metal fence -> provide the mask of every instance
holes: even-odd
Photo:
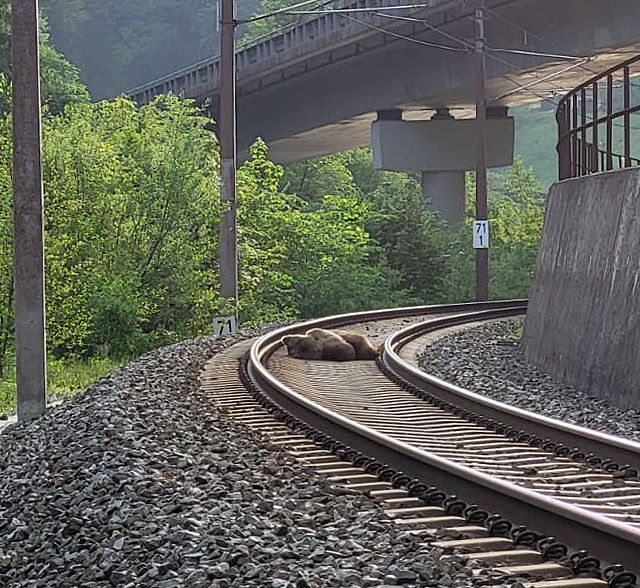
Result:
[[[563,97],[559,104],[556,114],[559,137],[557,149],[559,158],[559,179],[565,179],[583,176],[594,173],[640,165],[640,117],[632,117],[636,113],[640,113],[640,83],[633,82],[633,77],[640,68],[640,54],[592,78]]]

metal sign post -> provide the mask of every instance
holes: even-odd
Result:
[[[234,308],[237,308],[238,294],[237,231],[236,172],[236,128],[235,83],[236,72],[235,59],[235,32],[236,24],[234,10],[234,0],[221,0],[220,85],[220,121],[221,185],[221,198],[223,209],[220,227],[220,293],[223,298],[234,300]]]
[[[13,0],[12,6],[13,154],[14,259],[16,350],[17,414],[20,421],[30,420],[44,414],[46,406],[46,353],[45,330],[44,267],[43,203],[41,157],[41,130],[38,27],[38,0]]]
[[[485,246],[475,248],[476,268],[476,301],[485,301],[489,299],[489,258],[488,237],[489,233],[487,195],[486,144],[486,110],[485,77],[486,63],[484,22],[485,18],[484,7],[484,0],[478,0],[475,16],[476,28],[476,40],[475,44],[476,60],[476,114],[477,136],[476,163],[476,222],[485,222],[487,238]]]

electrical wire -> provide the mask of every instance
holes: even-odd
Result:
[[[276,34],[278,34],[296,27],[302,22],[303,18],[301,17],[290,22],[285,23],[275,29],[269,31],[247,41],[239,43],[238,49],[243,49],[253,44],[261,42],[261,41],[272,37]],[[311,0],[311,2],[307,2],[304,4],[313,3],[320,8],[329,5],[337,0],[325,0],[321,2],[317,0]],[[241,24],[252,21],[237,21]]]
[[[403,35],[376,25],[361,20],[348,14],[341,14],[341,16],[368,28],[396,38],[432,48],[440,49],[455,52],[461,52],[466,53],[466,50],[436,43],[426,41]]]
[[[256,16],[249,19],[237,20],[236,22],[239,24],[246,24],[282,14],[293,9],[302,8],[309,5],[313,4],[317,4],[317,0],[305,0],[305,1],[268,13]]]
[[[388,15],[384,13],[374,13],[378,16],[385,18],[391,18],[399,20],[403,20],[413,22],[418,22],[422,24],[427,28],[457,43],[462,44],[466,48],[475,50],[475,46],[445,31],[439,27],[430,24],[425,19],[421,19],[409,16],[393,15]]]
[[[277,14],[300,15],[318,15],[331,14],[354,13],[367,13],[392,11],[433,7],[428,4],[412,4],[410,5],[398,5],[378,7],[366,7],[346,8],[326,10],[293,11],[284,9],[277,12]],[[265,18],[272,15],[266,15],[258,18]],[[244,22],[253,22],[250,20],[248,21],[241,21]]]
[[[487,48],[491,51],[548,57],[571,60],[581,59],[583,60],[579,67],[595,75],[599,73],[584,65],[593,59],[583,57],[532,52],[521,50],[505,49],[492,47],[488,45]],[[470,49],[475,49],[473,45],[435,26],[430,24],[424,19],[402,16],[393,16],[381,14],[379,16],[422,23],[427,28],[461,44]],[[487,8],[487,11],[530,36],[557,48],[562,48],[559,44],[547,41],[538,35],[530,32],[494,10]],[[513,71],[521,70],[509,62],[487,52],[487,57],[499,62],[508,67]],[[509,76],[504,73],[504,77],[519,87],[525,88]],[[549,99],[535,92],[531,93],[544,100]],[[504,95],[491,100],[497,100],[505,97]],[[629,83],[635,87],[640,87],[632,82]],[[542,77],[537,79],[542,81]]]
[[[360,25],[392,37],[428,47],[455,52],[464,52],[468,53],[475,49],[474,45],[449,33],[441,28],[430,24],[427,20],[409,16],[386,14],[383,10],[411,9],[415,8],[430,7],[425,4],[415,4],[390,7],[319,10],[301,11],[293,11],[293,9],[315,3],[317,4],[317,0],[308,0],[299,4],[241,22],[251,22],[272,16],[281,15],[337,14]],[[563,70],[542,78],[535,75],[535,81],[527,84],[522,84],[506,73],[502,74],[504,78],[512,83],[517,89],[490,99],[490,101],[496,101],[520,92],[525,91],[544,101],[548,101],[552,99],[530,88],[535,85],[552,79],[571,69],[579,67],[591,73],[598,73],[585,66],[592,58],[535,52],[523,50],[498,48],[487,45],[486,57],[507,67],[509,70],[518,72],[522,69],[508,61],[493,54],[501,52],[523,55],[528,55],[570,60],[582,60],[581,62]],[[427,28],[462,46],[456,47],[426,41],[398,33],[359,19],[349,14],[356,12],[367,12],[379,17],[422,23]],[[521,27],[506,17],[492,9],[487,9],[490,13],[532,37],[560,48],[558,44],[547,41],[541,37]],[[564,89],[555,88],[547,92],[565,92]],[[333,0],[320,4],[321,7],[330,4]],[[282,28],[287,28],[295,25],[290,24]]]
[[[540,52],[516,49],[511,49],[499,48],[488,46],[487,45],[487,49],[491,51],[507,53],[521,55],[552,58],[571,61],[584,60],[588,58],[580,56],[572,56],[555,54]]]
[[[558,43],[549,39],[544,38],[541,36],[528,30],[512,20],[495,10],[487,7],[486,10],[491,14],[506,23],[517,29],[525,35],[538,40],[550,46],[558,49],[562,49],[562,46]],[[625,50],[620,50],[615,53],[628,54],[633,54],[637,55],[639,51]],[[585,66],[581,68],[594,75],[602,73]],[[640,88],[640,86],[631,82],[630,83],[633,87]]]
[[[524,34],[550,46],[562,49],[561,45],[552,40],[546,39],[537,34],[532,32],[498,12],[488,7],[486,11],[506,23],[517,29]],[[599,75],[601,72],[592,69],[583,64],[579,64],[582,69],[595,76]],[[625,129],[624,125],[612,121],[612,126],[618,128]],[[637,55],[638,51],[630,51],[622,50],[615,53],[628,53]],[[629,80],[629,85],[635,88],[640,88],[640,85],[636,84]],[[636,130],[640,130],[640,128],[632,125],[630,125],[630,129]],[[592,121],[594,117],[587,116]]]
[[[475,51],[474,45],[454,35],[443,30],[439,27],[430,24],[425,19],[396,15],[389,15],[379,12],[378,16],[395,19],[421,23],[428,29],[433,31],[459,44],[464,48],[463,51],[468,52]],[[505,73],[503,77],[511,82],[520,91],[525,90],[529,93],[544,101],[549,101],[550,98],[530,89],[530,87],[525,87],[512,77]],[[521,69],[506,60],[487,52],[486,54],[487,58],[505,65],[509,70],[519,72]],[[536,76],[536,84],[543,80]],[[494,97],[490,101],[496,100]],[[558,92],[558,89],[553,90]]]
[[[532,86],[552,79],[579,67],[581,67],[584,62],[590,61],[590,58],[586,58],[579,63],[575,63],[557,72],[548,75],[528,84],[523,85],[521,88],[524,89],[530,88]],[[509,96],[519,91],[520,90],[514,90],[514,91],[503,94],[492,99],[492,101],[500,100]]]

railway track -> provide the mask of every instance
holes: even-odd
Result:
[[[369,494],[380,502],[391,522],[429,540],[429,547],[465,553],[477,566],[480,585],[499,585],[497,578],[522,578],[522,585],[543,588],[613,586],[634,586],[636,578],[626,570],[637,569],[640,550],[640,484],[637,473],[640,445],[534,415],[451,386],[418,370],[412,357],[432,331],[462,323],[523,314],[527,305],[522,301],[476,305],[457,305],[345,315],[280,329],[250,344],[231,347],[226,358],[216,356],[203,376],[204,387],[220,391],[214,400],[244,423],[265,433],[273,443],[289,448],[296,458],[330,476],[331,481]],[[379,362],[334,363],[291,359],[280,344],[281,336],[316,326],[330,328],[346,325],[379,338],[393,330]],[[600,556],[606,565],[581,550],[567,556],[565,544]],[[239,357],[245,357],[240,375],[236,372]]]

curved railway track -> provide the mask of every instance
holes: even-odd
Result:
[[[418,536],[438,534],[445,539],[431,543],[444,550],[460,550],[504,576],[531,578],[530,586],[547,588],[566,586],[634,586],[635,578],[626,570],[637,570],[640,551],[640,483],[637,470],[640,459],[640,444],[577,427],[493,401],[443,382],[417,369],[414,352],[433,331],[464,323],[524,314],[526,307],[524,300],[494,303],[440,306],[344,315],[279,329],[254,341],[247,353],[242,374],[243,385],[253,393],[255,400],[240,386],[236,394],[216,399],[248,425],[264,429],[275,443],[292,447],[293,455],[331,476],[331,480],[380,499],[389,518]],[[347,326],[376,338],[384,332],[397,331],[386,340],[380,361],[339,363],[290,359],[280,342],[282,335],[318,326],[329,328]],[[246,411],[257,400],[300,432],[293,435],[284,425],[272,422],[273,417]],[[598,571],[599,561],[580,550],[568,559],[561,543],[593,553],[608,563],[623,564]],[[235,362],[246,346],[231,353]]]

